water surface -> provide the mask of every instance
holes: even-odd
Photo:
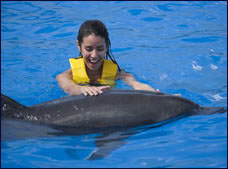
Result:
[[[227,2],[221,1],[182,1],[126,2],[116,1],[106,2],[58,1],[54,2],[48,1],[26,1],[22,2],[10,1],[3,1],[1,5],[1,92],[27,106],[62,97],[67,95],[59,87],[55,79],[56,75],[70,68],[69,58],[78,56],[76,41],[77,33],[81,23],[88,19],[100,19],[105,23],[109,31],[112,47],[112,51],[121,67],[135,76],[138,80],[164,92],[171,93],[179,93],[184,97],[204,106],[222,106],[227,108]],[[31,138],[5,142],[1,142],[1,161],[2,167],[105,167],[205,167],[227,167],[227,113],[208,116],[194,116],[183,118],[156,128],[144,127],[137,133],[123,140],[124,144],[110,153],[107,157],[99,160],[87,161],[88,156],[97,149],[94,142],[100,134],[59,136]],[[116,88],[127,89],[132,89],[119,80]]]

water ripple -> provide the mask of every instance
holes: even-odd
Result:
[[[141,19],[147,22],[159,21],[163,20],[163,18],[155,17],[146,17]]]
[[[207,36],[209,37],[204,37],[190,38],[182,39],[182,41],[190,42],[195,43],[201,43],[212,42],[219,41],[217,40],[221,38],[217,36]]]

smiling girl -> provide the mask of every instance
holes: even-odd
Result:
[[[115,80],[122,79],[127,85],[132,86],[133,89],[138,90],[144,90],[155,91],[152,87],[146,84],[141,83],[136,80],[132,74],[124,72],[119,66],[115,60],[111,52],[111,44],[108,33],[107,29],[101,21],[97,20],[88,20],[82,24],[79,30],[77,41],[77,46],[80,53],[79,57],[70,59],[71,68],[60,74],[56,78],[60,86],[64,91],[70,95],[77,95],[82,94],[86,96],[89,95],[91,96],[101,94],[103,90],[107,90],[111,86],[115,84]]]

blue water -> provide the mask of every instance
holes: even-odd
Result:
[[[27,106],[62,97],[67,95],[59,88],[55,79],[56,75],[70,68],[68,59],[79,55],[76,45],[77,32],[81,23],[88,19],[100,19],[105,23],[109,31],[113,53],[120,66],[133,74],[138,80],[164,92],[171,93],[179,93],[184,97],[204,106],[222,106],[227,108],[227,1],[188,1],[128,2],[115,1],[107,2],[63,2],[59,1],[55,2],[3,1],[1,5],[1,92]],[[227,167],[227,113],[207,116],[194,116],[186,117],[158,127],[145,129],[149,126],[142,126],[144,129],[128,138],[124,139],[125,143],[113,151],[106,157],[100,160],[88,161],[87,157],[96,149],[95,140],[99,134],[44,137],[32,138],[1,142],[1,167],[132,167],[205,167],[209,168],[220,167]],[[127,89],[132,89],[119,80],[116,88]]]

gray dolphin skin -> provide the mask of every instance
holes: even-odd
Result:
[[[6,96],[1,94],[1,108],[2,112],[1,115],[2,119],[6,118],[15,119],[19,119],[36,123],[53,125],[54,126],[77,128],[81,130],[86,129],[106,128],[117,127],[133,127],[161,122],[184,114],[188,115],[203,114],[207,115],[209,114],[222,113],[226,112],[226,109],[222,107],[203,107],[193,102],[182,97],[168,94],[144,91],[130,90],[109,90],[98,96],[66,96],[62,98],[46,102],[29,107],[24,106]]]
[[[152,124],[152,126],[144,127],[143,130],[147,130],[184,117],[190,115],[204,114],[206,115],[226,112],[226,109],[222,107],[203,107],[191,101],[181,97],[168,94],[134,90],[109,90],[98,96],[69,96],[35,105],[30,107],[27,107],[6,96],[1,94],[1,141],[10,141],[14,140],[38,137],[49,137],[55,135],[73,135],[93,133],[99,133],[103,135],[95,137],[96,151],[91,152],[86,159],[89,160],[96,160],[101,159],[107,156],[113,151],[126,143],[126,139],[139,132],[140,129],[132,128],[134,127]],[[77,155],[77,151],[72,152],[72,149],[69,153]]]
[[[91,128],[127,127],[133,127],[143,125],[151,124],[163,121],[185,114],[191,115],[198,114],[209,114],[222,113],[226,112],[226,109],[222,107],[203,107],[191,101],[181,97],[167,94],[144,91],[128,90],[109,90],[98,96],[66,96],[62,98],[46,102],[29,107],[24,106],[6,96],[1,95],[1,111],[2,109],[1,117],[3,118],[20,119],[33,122],[65,127],[82,128],[90,129]]]

